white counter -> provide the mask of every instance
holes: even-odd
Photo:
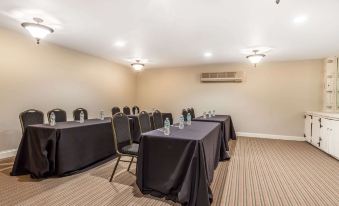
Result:
[[[339,120],[339,113],[329,112],[320,112],[308,111],[305,113],[311,115],[315,116],[327,118],[337,120]]]

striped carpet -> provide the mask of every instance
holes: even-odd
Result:
[[[15,205],[53,206],[58,205],[94,205],[99,206],[103,205],[122,206],[142,205],[153,206],[159,206],[180,205],[171,201],[153,197],[149,195],[145,196],[139,190],[135,182],[136,179],[134,175],[126,171],[128,163],[120,163],[118,169],[112,184],[108,180],[113,168],[114,160],[98,167],[92,169],[83,173],[61,178],[52,178],[41,180],[34,180],[27,176],[13,177],[9,176],[11,169],[10,163],[14,159],[10,159],[6,161],[0,161],[0,206]],[[226,179],[228,167],[230,161],[220,162],[220,163],[214,174],[214,180],[211,185],[212,193],[213,191],[214,200],[212,205],[217,206],[222,205],[221,201]],[[236,141],[230,141],[231,155],[235,149]],[[135,163],[134,168],[131,172],[135,173]]]
[[[215,172],[211,187],[214,197],[213,206],[272,205],[303,205],[307,206],[316,205],[339,205],[339,161],[329,156],[305,142],[246,138],[241,137],[236,141],[230,141],[232,161],[221,162]],[[130,206],[135,205],[160,206],[179,205],[168,200],[142,195],[135,184],[135,176],[126,171],[127,164],[120,165],[113,183],[107,182],[112,170],[113,161],[79,174],[61,178],[52,178],[41,180],[32,180],[29,176],[13,177],[9,176],[12,159],[5,161],[0,161],[0,205],[32,205],[36,206],[49,205],[124,205]]]
[[[314,205],[321,206],[339,205],[339,161],[331,157],[307,143],[303,142],[248,138],[239,138],[235,151],[228,169],[229,171],[226,181],[226,185],[222,202],[226,202],[229,205],[244,205],[248,206],[255,205],[272,205],[276,206],[283,205],[289,205],[294,206],[301,205],[310,206]]]

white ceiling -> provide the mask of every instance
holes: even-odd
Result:
[[[149,66],[157,67],[213,63],[246,62],[242,49],[260,46],[267,46],[273,48],[265,59],[266,61],[310,59],[324,57],[339,54],[339,0],[281,0],[280,5],[276,5],[274,0],[97,0],[93,1],[89,0],[0,0],[0,25],[29,35],[20,25],[21,21],[28,20],[35,16],[45,19],[47,24],[54,28],[55,32],[44,40],[61,45],[122,63],[128,64],[127,59],[138,57],[149,59],[151,63]],[[294,19],[301,16],[306,17],[306,21],[302,23],[295,23]],[[122,47],[117,47],[113,44],[117,41],[125,41],[126,45]],[[205,52],[212,52],[212,56],[207,58],[203,56]]]

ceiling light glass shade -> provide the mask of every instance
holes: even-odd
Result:
[[[135,63],[131,64],[131,65],[135,71],[140,71],[144,68],[144,64],[138,63]]]
[[[44,38],[49,34],[53,33],[54,31],[53,29],[44,25],[39,24],[35,23],[30,23],[26,22],[21,24],[35,39],[37,39],[38,44],[39,42],[39,40]]]
[[[256,64],[260,62],[265,56],[264,54],[253,54],[255,55],[251,55],[247,56],[247,58],[252,64]]]

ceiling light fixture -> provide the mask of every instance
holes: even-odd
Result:
[[[295,17],[293,21],[295,24],[299,24],[303,23],[307,20],[307,16],[303,15]]]
[[[41,39],[45,38],[47,35],[53,33],[54,31],[53,29],[47,26],[40,24],[44,21],[40,18],[35,18],[37,17],[33,18],[33,21],[35,21],[35,23],[25,22],[20,25],[27,30],[37,41],[37,44],[39,44]]]
[[[131,64],[132,68],[136,71],[141,71],[144,67],[145,65],[143,63],[142,64],[140,60],[136,60],[134,61],[136,62]]]
[[[114,45],[117,47],[125,47],[126,43],[125,41],[116,41]]]
[[[209,52],[205,52],[204,55],[204,57],[208,57],[206,58],[211,57],[213,56],[213,53]]]
[[[247,56],[246,57],[253,65],[254,63],[255,68],[257,63],[258,64],[266,55],[262,54],[256,54],[260,51],[258,50],[253,50],[253,52],[254,54]]]

